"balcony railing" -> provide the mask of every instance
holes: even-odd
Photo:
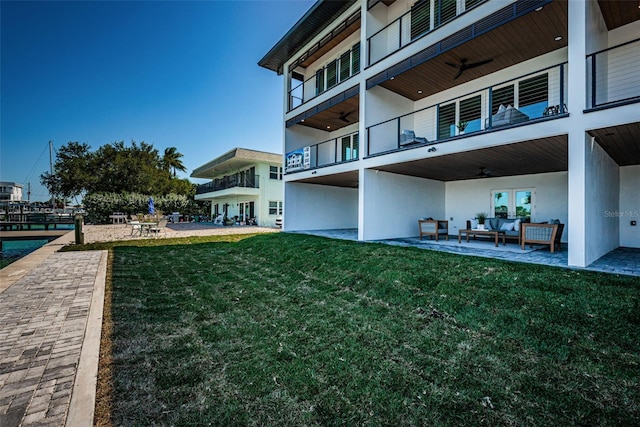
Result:
[[[196,190],[196,194],[202,194],[239,187],[244,188],[259,188],[259,175],[255,175],[239,173],[238,174],[228,175],[197,186]]]
[[[461,2],[454,0],[422,0],[414,4],[410,11],[406,13],[373,35],[368,40],[368,65],[374,64],[437,28],[449,22],[461,14],[471,9],[485,0],[465,0]]]
[[[288,112],[308,101],[320,95],[328,90],[349,79],[360,71],[360,43],[356,43],[350,50],[342,54],[337,58],[315,73],[312,77],[297,85],[289,91]]]
[[[285,173],[289,173],[342,163],[358,160],[360,151],[359,144],[359,132],[349,133],[333,139],[309,146],[307,150],[309,158],[307,163],[303,162],[304,149],[294,151],[286,154],[286,160]]]
[[[367,156],[390,152],[413,145],[422,145],[440,142],[465,134],[488,131],[568,114],[566,94],[567,90],[566,83],[567,63],[544,69],[471,93],[368,127]]]
[[[635,102],[640,102],[640,38],[626,43],[588,55],[587,60],[588,81],[590,84],[588,89],[587,108],[600,108],[620,104]]]

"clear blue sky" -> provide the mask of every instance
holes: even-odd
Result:
[[[48,141],[53,140],[56,149],[70,141],[87,142],[94,150],[105,144],[122,140],[152,143],[160,152],[173,145],[184,155],[183,162],[189,171],[181,176],[186,177],[197,167],[236,146],[279,153],[282,149],[283,77],[256,64],[313,4],[315,0],[235,0],[230,1],[166,2],[145,1],[65,2],[1,1],[0,180],[24,184],[31,183],[31,200],[46,200],[49,196],[39,182],[39,175],[49,169]]]

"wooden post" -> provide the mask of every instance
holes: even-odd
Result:
[[[76,213],[74,218],[75,228],[75,244],[84,244],[84,232],[83,228],[84,224],[84,219],[82,214],[80,213]]]

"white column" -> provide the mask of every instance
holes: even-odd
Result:
[[[568,73],[564,74],[568,82],[568,103],[570,112],[568,134],[568,265],[582,267],[586,266],[587,228],[586,230],[587,196],[586,180],[587,174],[587,164],[586,151],[588,140],[585,130],[585,124],[583,111],[586,105],[586,90],[587,86],[586,65],[586,2],[580,1],[568,1]]]

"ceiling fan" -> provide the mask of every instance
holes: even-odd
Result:
[[[461,58],[459,64],[449,63],[451,62],[445,62],[445,64],[458,69],[458,71],[454,77],[454,80],[460,77],[464,71],[473,68],[492,62],[493,58],[488,59],[473,63],[467,63],[467,58]]]
[[[339,120],[341,120],[347,123],[351,123],[351,122],[348,118],[348,116],[352,114],[356,110],[349,112],[343,112],[339,113]]]
[[[480,171],[477,175],[479,177],[484,178],[491,177],[492,175],[492,171],[487,169],[485,168],[487,167],[479,167]]]

